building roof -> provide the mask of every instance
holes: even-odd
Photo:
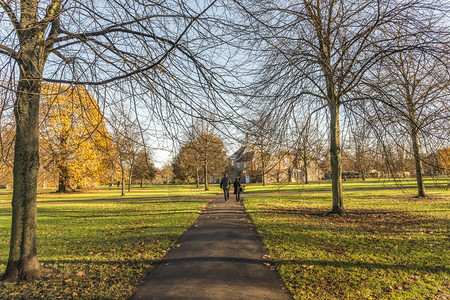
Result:
[[[248,143],[247,144],[243,146],[233,154],[230,158],[235,162],[248,162],[253,160],[255,156],[255,151],[252,146]]]
[[[234,160],[237,160],[238,159],[244,154],[246,146],[244,146],[242,147],[233,154],[232,154],[230,158]]]
[[[237,158],[235,162],[246,162],[251,161],[253,160],[255,155],[255,151],[248,151],[250,152],[245,152],[238,158]]]

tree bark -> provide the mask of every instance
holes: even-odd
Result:
[[[12,223],[10,249],[8,264],[3,279],[10,281],[35,279],[42,275],[43,269],[37,259],[37,236],[36,232],[37,224],[36,218],[37,206],[37,184],[39,165],[39,106],[43,61],[39,59],[39,53],[37,49],[32,50],[25,54],[21,66],[20,78],[17,89],[17,97],[14,109],[16,124],[16,130],[14,164],[14,175],[12,209]]]
[[[343,198],[342,189],[342,179],[341,160],[340,137],[339,110],[339,105],[337,101],[333,103],[329,103],[329,107],[331,119],[330,122],[330,154],[331,158],[332,180],[332,190],[333,204],[331,213],[335,213],[340,215],[344,214]]]
[[[197,166],[196,168],[196,183],[197,189],[198,189],[200,185],[199,180],[199,170]]]
[[[265,186],[267,185],[266,180],[266,168],[264,160],[262,160],[262,185]]]
[[[132,166],[130,169],[128,181],[128,192],[131,192],[132,178]]]
[[[308,176],[308,170],[307,165],[308,161],[306,151],[304,151],[303,156],[304,173],[305,175],[305,184],[308,184],[309,183]]]
[[[38,1],[20,1],[20,21],[14,25],[17,37],[20,42],[19,51],[19,57],[16,57],[20,72],[16,93],[16,99],[14,107],[16,126],[15,147],[13,176],[12,221],[10,249],[8,264],[3,279],[8,281],[29,280],[41,277],[46,270],[39,263],[37,257],[37,223],[36,219],[37,205],[37,183],[39,167],[39,106],[43,71],[46,60],[53,46],[54,41],[46,41],[46,32],[49,27],[49,22],[39,22]],[[60,8],[60,1],[53,1],[51,9],[47,12],[49,17],[53,17],[59,14]],[[49,33],[48,39],[58,34],[57,26],[59,25],[56,18]]]
[[[123,165],[121,165],[121,186],[122,184],[121,192],[121,196],[125,196],[125,184],[124,186],[125,180],[125,171]]]
[[[205,185],[205,191],[209,191],[208,175],[208,165],[207,161],[204,165],[204,169]]]
[[[59,173],[58,188],[57,193],[66,193],[68,192],[70,188],[69,183],[69,172],[67,164],[68,162],[68,134],[63,133],[60,138],[60,142],[59,149],[60,153],[57,162],[57,166]]]
[[[63,165],[60,165],[58,168],[59,172],[58,189],[56,192],[59,193],[67,193],[69,190],[69,177],[68,170],[67,166]]]
[[[421,197],[426,197],[425,189],[422,172],[422,165],[421,161],[419,144],[418,139],[418,131],[415,125],[416,124],[411,124],[411,135],[413,150],[414,157],[416,170],[416,178],[418,190],[418,196]]]

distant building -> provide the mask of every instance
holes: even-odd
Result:
[[[247,183],[256,182],[255,176],[256,172],[255,154],[256,152],[254,148],[251,144],[249,137],[247,137],[246,144],[233,154],[229,158],[229,164],[228,171],[229,175],[233,180],[239,175],[242,183]]]
[[[261,157],[259,151],[251,142],[250,138],[247,137],[245,144],[231,156],[229,158],[228,174],[233,181],[239,175],[242,183],[251,183],[262,182],[263,177],[261,163]],[[301,182],[305,180],[305,170],[303,166],[303,161],[297,160],[293,154],[280,152],[276,155],[271,156],[266,167],[266,183],[283,182]],[[323,171],[318,166],[318,162],[313,161],[309,161],[307,166],[308,176],[308,181],[317,181],[323,178]]]

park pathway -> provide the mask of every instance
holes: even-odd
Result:
[[[225,204],[223,197],[217,197],[209,203],[206,209],[197,220],[193,227],[181,236],[176,245],[167,255],[163,261],[152,271],[131,299],[275,299],[292,299],[282,286],[279,276],[266,258],[264,249],[251,221],[243,209],[242,204],[234,202],[234,195],[230,195],[230,200]]]

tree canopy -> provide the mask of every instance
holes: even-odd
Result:
[[[67,192],[76,188],[88,188],[100,183],[110,182],[114,168],[113,158],[115,151],[105,124],[104,117],[98,106],[97,101],[83,86],[70,86],[51,84],[45,84],[42,91],[41,102],[40,142],[41,162],[44,169],[50,172],[56,168],[58,175],[58,192]]]
[[[205,184],[205,189],[208,189],[209,178],[212,176],[219,178],[222,172],[224,171],[227,164],[227,157],[222,140],[216,135],[206,132],[202,132],[191,141],[184,144],[180,149],[172,164],[174,173],[177,179],[186,181],[188,182],[194,178],[199,179],[199,170],[203,171],[202,173]]]

